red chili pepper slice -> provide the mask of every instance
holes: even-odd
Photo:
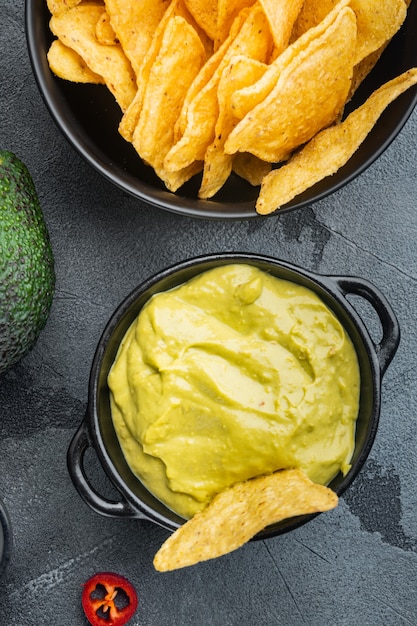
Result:
[[[103,572],[93,575],[84,585],[82,596],[82,604],[86,617],[92,626],[122,626],[128,622],[134,614],[137,608],[138,602],[136,591],[131,583],[121,575],[110,572]]]

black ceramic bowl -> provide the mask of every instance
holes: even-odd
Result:
[[[3,504],[0,500],[0,579],[3,574],[10,560],[12,547],[12,538],[10,520],[7,512]]]
[[[75,435],[68,450],[68,469],[78,492],[93,510],[107,516],[146,519],[172,531],[185,521],[170,510],[150,493],[129,469],[119,445],[112,421],[107,377],[122,339],[143,306],[153,294],[170,289],[209,269],[232,263],[248,263],[279,277],[302,285],[314,291],[334,312],[352,339],[358,356],[361,377],[360,408],[357,423],[355,447],[351,469],[346,476],[338,475],[330,485],[338,495],[342,494],[360,471],[370,451],[376,434],[380,411],[382,377],[395,353],[399,343],[400,333],[396,318],[386,299],[373,285],[359,278],[332,276],[320,276],[272,258],[248,254],[225,253],[187,260],[163,271],[140,285],[122,302],[109,321],[99,342],[91,370],[88,405],[85,417]],[[120,494],[120,500],[110,501],[99,494],[86,476],[84,457],[89,446],[95,450],[106,473]],[[383,338],[377,344],[372,340],[363,322],[348,300],[349,295],[359,296],[371,304],[379,319]],[[286,532],[308,521],[314,516],[306,516],[270,526],[256,536],[261,538]]]
[[[48,25],[50,16],[46,7],[46,0],[26,0],[26,28],[28,48],[35,77],[50,113],[60,129],[69,141],[87,161],[107,179],[126,192],[153,205],[176,213],[203,218],[241,218],[259,217],[254,209],[258,190],[233,174],[221,191],[211,200],[198,200],[197,195],[200,178],[196,177],[175,194],[168,192],[152,170],[141,161],[131,145],[122,139],[117,130],[121,115],[120,109],[105,86],[78,85],[58,79],[49,71],[46,56],[52,38]],[[389,106],[364,142],[349,162],[334,175],[318,183],[282,208],[279,213],[309,205],[335,191],[363,172],[387,147],[405,124],[417,101],[417,88],[411,88]],[[417,22],[417,3],[412,3],[405,23],[387,48],[372,72],[366,79],[347,108],[347,112],[364,101],[369,94],[383,83],[413,66],[417,66],[417,47],[415,43],[415,30]]]

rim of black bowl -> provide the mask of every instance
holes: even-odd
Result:
[[[404,126],[417,103],[417,87],[411,87],[389,105],[365,140],[347,164],[332,176],[321,181],[269,216],[261,216],[256,213],[255,206],[258,190],[233,174],[220,192],[212,200],[201,200],[197,198],[200,177],[195,178],[174,194],[166,190],[151,169],[144,165],[132,146],[118,135],[117,126],[122,114],[112,96],[103,85],[76,85],[56,78],[49,69],[46,57],[46,52],[53,37],[49,30],[49,14],[45,0],[26,0],[25,11],[26,35],[29,55],[34,75],[43,99],[55,123],[69,142],[87,162],[105,178],[130,195],[160,209],[191,217],[211,219],[244,219],[251,218],[266,219],[310,205],[330,195],[350,182],[371,165],[389,146]],[[362,84],[346,109],[347,113],[365,100],[375,89],[388,80],[417,64],[417,47],[414,40],[414,25],[417,20],[417,5],[412,2],[405,22],[388,46],[375,67]],[[102,127],[103,135],[102,146],[96,145],[97,137],[89,136],[73,109],[71,99],[85,103],[86,111],[98,94],[105,107],[99,107],[113,118],[115,128]],[[96,123],[97,112],[91,110],[90,122]],[[109,142],[116,152],[107,152]]]
[[[4,504],[0,500],[0,524],[1,530],[3,537],[3,544],[0,548],[0,577],[3,575],[9,562],[11,557],[12,545],[12,536],[11,531],[10,520]]]

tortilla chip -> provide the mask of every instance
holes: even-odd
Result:
[[[224,185],[232,170],[233,156],[224,152],[224,144],[231,131],[239,121],[234,115],[231,105],[231,98],[236,89],[239,89],[248,84],[253,84],[264,71],[265,66],[262,62],[240,55],[232,58],[222,73],[219,82],[217,94],[219,109],[219,113],[215,128],[215,138],[213,142],[207,149],[204,159],[203,177],[199,193],[200,198],[210,198]]]
[[[218,0],[183,0],[188,10],[195,20],[211,39],[214,41],[216,37],[217,31]]]
[[[357,48],[355,60],[356,64],[389,41],[399,29],[406,17],[407,7],[404,0],[351,0],[350,5],[357,17],[358,32],[357,37]],[[319,24],[334,7],[338,4],[336,0],[305,0],[293,30],[292,39],[296,39],[311,28]]]
[[[225,152],[231,154],[238,152],[249,152],[270,163],[286,160],[294,149],[306,142],[320,130],[333,122],[343,109],[351,84],[356,37],[356,20],[354,12],[347,6],[334,13],[334,19],[322,35],[312,40],[304,51],[296,55],[280,72],[275,86],[266,98],[245,116],[230,134],[225,145]]]
[[[333,174],[347,162],[365,139],[386,107],[402,93],[417,83],[417,68],[413,68],[385,84],[372,94],[364,104],[352,112],[343,122],[322,131],[318,134],[286,164],[270,173],[264,179],[256,206],[257,212],[264,215],[274,211],[322,179]]]
[[[233,171],[240,177],[247,181],[253,186],[257,186],[261,184],[265,176],[271,171],[272,167],[270,163],[263,161],[257,157],[249,153],[237,153],[233,158]]]
[[[137,125],[142,105],[144,93],[151,68],[160,49],[162,39],[167,23],[171,17],[179,14],[178,7],[183,6],[182,0],[175,0],[170,3],[156,29],[151,43],[143,60],[142,65],[137,75],[137,90],[134,98],[130,105],[124,114],[119,126],[119,132],[127,141],[131,142],[133,137],[133,133]]]
[[[52,15],[55,15],[66,11],[78,5],[82,0],[47,0],[47,5],[49,10]]]
[[[225,56],[230,45],[238,33],[240,26],[242,25],[245,14],[243,12],[240,17],[234,23],[228,38],[219,49],[210,56],[193,82],[188,92],[185,97],[180,117],[176,126],[176,134],[178,141],[186,131],[188,120],[189,109],[191,104],[207,86],[211,80],[216,81],[217,77],[216,72],[220,73],[225,64]]]
[[[374,52],[379,49],[394,36],[401,26],[405,19],[407,12],[407,7],[404,0],[351,0],[351,6],[357,17],[358,35],[355,65]]]
[[[329,27],[333,24],[335,19],[343,7],[349,6],[349,0],[341,0],[336,9],[328,14],[324,20],[319,23],[316,27],[309,30],[292,44],[268,66],[265,67],[264,75],[255,83],[251,86],[236,91],[232,99],[232,105],[236,116],[242,119],[256,106],[264,101],[276,85],[279,77],[299,55],[305,55],[310,45],[324,35]]]
[[[255,4],[255,0],[218,0],[217,22],[216,27],[216,32],[214,40],[215,44],[215,49],[218,49],[222,43],[226,40],[230,32],[233,23],[243,9],[251,7]]]
[[[365,79],[375,66],[385,49],[389,42],[388,42],[377,50],[373,52],[357,64],[354,66],[352,81],[349,96],[348,94],[347,102],[352,98],[354,94]]]
[[[295,41],[304,34],[322,22],[329,13],[339,4],[339,0],[304,0],[303,4],[293,28],[291,40]]]
[[[207,56],[211,50],[209,42],[189,13],[185,6],[183,0],[173,0],[168,6],[156,30],[137,77],[137,91],[134,99],[123,117],[119,126],[119,133],[128,141],[132,141],[133,133],[138,122],[143,101],[144,94],[152,67],[159,52],[166,27],[170,19],[176,16],[183,17],[196,31],[199,35]]]
[[[138,75],[144,58],[149,48],[157,28],[166,10],[169,3],[165,0],[124,0],[105,0],[105,4],[110,20],[110,22],[120,42],[125,53],[129,60],[136,75]]]
[[[99,43],[96,38],[96,25],[102,14],[103,8],[101,4],[81,4],[63,13],[53,16],[50,21],[50,27],[52,31],[66,46],[71,48],[81,56],[89,68],[95,73],[102,76],[108,89],[112,92],[122,110],[126,110],[133,99],[136,91],[135,77],[130,64],[120,45],[104,45]]]
[[[81,57],[72,49],[66,46],[59,40],[54,40],[51,45],[47,54],[48,63],[50,68],[55,75],[62,79],[71,81],[77,83],[83,83],[104,84],[104,79],[96,73],[92,72]]]
[[[115,45],[119,43],[117,36],[113,29],[110,22],[110,18],[106,10],[104,10],[96,25],[96,37],[98,42],[105,45]]]
[[[304,0],[259,0],[262,6],[269,22],[275,46],[274,57],[279,56],[288,46],[294,25],[302,6]]]
[[[315,484],[299,469],[280,470],[273,474],[252,479],[235,485],[218,494],[209,505],[173,533],[165,542],[154,557],[154,566],[159,571],[168,571],[196,564],[196,563],[221,556],[239,548],[267,526],[292,517],[327,511],[337,506],[338,497],[332,490],[324,486]]]
[[[138,123],[133,135],[133,144],[138,153],[145,162],[151,165],[169,189],[174,190],[173,186],[184,183],[184,168],[180,177],[178,173],[175,177],[168,176],[163,165],[164,159],[174,142],[174,126],[180,112],[185,95],[190,85],[203,64],[206,57],[205,50],[198,35],[190,24],[182,16],[174,16],[168,22],[161,43],[159,52],[151,69],[143,100],[143,103]],[[186,175],[191,175],[201,169],[201,165],[186,170]],[[181,47],[177,44],[181,40]]]
[[[243,12],[233,25],[230,35],[220,48],[212,55],[204,65],[194,81],[185,97],[181,112],[175,128],[176,143],[166,158],[165,166],[168,170],[173,171],[180,169],[195,160],[204,160],[205,152],[212,138],[218,113],[217,90],[218,82],[222,71],[226,64],[225,57],[240,28],[247,14]]]
[[[204,87],[189,104],[184,104],[187,108],[186,115],[187,122],[184,134],[167,155],[165,162],[165,166],[168,171],[176,171],[189,165],[194,161],[204,160],[206,150],[214,138],[215,126],[219,112],[217,96],[217,90],[222,72],[233,56],[240,54],[261,61],[265,60],[270,52],[271,40],[264,33],[269,31],[266,18],[261,8],[257,4],[253,10],[243,10],[234,23],[231,35],[221,47],[218,52],[220,60],[212,76]]]

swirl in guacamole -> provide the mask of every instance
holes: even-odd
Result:
[[[360,376],[356,354],[352,342],[336,317],[312,291],[297,284],[274,277],[250,265],[233,264],[212,269],[171,290],[157,294],[150,299],[126,333],[108,377],[113,421],[122,450],[131,469],[154,495],[181,516],[188,518],[205,507],[215,494],[237,482],[285,468],[302,468],[315,483],[328,484],[339,471],[345,474],[350,467],[359,401]]]

